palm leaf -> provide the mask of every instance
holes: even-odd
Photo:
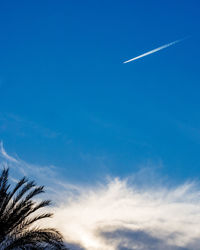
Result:
[[[46,200],[39,202],[32,200],[36,196],[44,192],[44,186],[36,186],[35,181],[28,181],[28,179],[24,177],[16,184],[13,190],[9,191],[10,187],[8,181],[9,169],[3,169],[0,176],[0,249],[5,250],[16,250],[18,249],[23,250],[50,249],[54,250],[59,249],[67,249],[64,245],[62,236],[56,229],[50,228],[34,228],[31,226],[41,220],[52,217],[52,213],[38,213],[38,210],[45,207],[50,205],[51,201],[50,200]]]

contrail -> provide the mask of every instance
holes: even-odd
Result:
[[[137,60],[138,59],[154,53],[166,48],[182,41],[183,40],[185,39],[180,39],[182,40],[177,40],[173,42],[167,44],[159,47],[150,51],[140,55],[124,62],[122,63],[126,63]]]

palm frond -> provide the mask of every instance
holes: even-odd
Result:
[[[46,228],[48,229],[34,229],[27,231],[26,232],[16,236],[15,239],[11,239],[9,243],[5,248],[4,250],[11,250],[15,249],[19,247],[26,247],[26,245],[30,245],[30,244],[34,246],[45,244],[54,247],[53,249],[66,249],[63,243],[61,234],[56,230],[51,228]]]
[[[9,191],[10,187],[8,181],[9,169],[3,169],[0,178],[0,249],[5,250],[15,250],[19,249],[22,250],[49,249],[47,250],[67,249],[64,245],[62,236],[56,229],[50,228],[41,229],[39,228],[33,228],[33,224],[40,220],[52,217],[52,213],[41,213],[43,214],[36,213],[40,209],[50,205],[51,201],[50,200],[46,200],[39,202],[32,200],[36,196],[44,192],[44,186],[36,186],[36,183],[34,181],[30,181],[24,176],[15,186],[13,190]]]

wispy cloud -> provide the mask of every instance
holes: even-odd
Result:
[[[1,113],[0,111],[0,131],[7,132],[7,133],[16,135],[22,137],[29,137],[33,135],[35,135],[46,138],[51,139],[57,138],[61,134],[58,132],[52,131],[51,129],[44,127],[39,124],[38,124],[35,122],[27,120],[20,116],[15,114],[9,113]]]
[[[108,178],[102,183],[82,186],[82,185],[69,183],[67,180],[63,182],[57,172],[56,168],[38,166],[29,164],[19,159],[13,162],[13,157],[6,153],[2,146],[0,153],[0,158],[15,170],[21,166],[26,173],[29,172],[31,178],[41,178],[40,174],[43,170],[47,173],[39,180],[48,186],[48,195],[55,197],[53,191],[56,191],[57,203],[50,209],[54,211],[54,217],[49,222],[49,226],[57,227],[61,231],[64,236],[66,241],[72,246],[72,249],[103,250],[145,249],[174,250],[198,250],[200,242],[200,189],[198,185],[194,183],[187,183],[171,188],[165,185],[160,185],[155,187],[146,185],[142,187],[134,184],[128,179],[112,178]],[[50,182],[46,180],[50,177]]]
[[[8,155],[5,150],[3,146],[3,142],[1,140],[0,145],[0,154],[8,161],[15,162],[13,163],[18,163],[18,161],[13,157]]]
[[[129,185],[126,180],[121,180],[116,178],[103,185],[96,186],[88,190],[84,188],[78,197],[74,197],[68,202],[66,196],[66,203],[60,206],[55,208],[55,215],[53,225],[59,227],[65,237],[66,241],[77,243],[86,249],[91,250],[97,249],[101,250],[132,249],[155,249],[164,250],[169,249],[173,250],[178,249],[198,249],[200,233],[200,208],[199,193],[192,184],[185,184],[173,189],[164,188],[145,190]]]
[[[127,63],[133,61],[134,61],[141,58],[157,52],[171,46],[176,44],[182,41],[183,39],[179,40],[177,40],[172,42],[159,47],[149,51],[145,53],[133,58],[123,62],[123,63]]]
[[[189,137],[187,138],[198,144],[200,143],[200,126],[199,128],[196,124],[192,124],[192,123],[188,121],[186,122],[187,121],[183,121],[175,119],[173,120],[175,121],[173,121],[176,126],[179,130],[179,132],[183,133],[184,136]]]
[[[57,201],[58,196],[57,194],[66,190],[70,193],[73,192],[77,192],[77,186],[73,185],[66,181],[66,182],[62,181],[60,170],[59,168],[52,165],[47,166],[43,166],[36,164],[28,163],[24,161],[17,156],[17,157],[10,156],[5,150],[3,146],[3,142],[1,142],[0,145],[0,167],[6,167],[4,166],[10,167],[10,169],[12,180],[16,180],[15,181],[23,176],[26,176],[33,179],[37,181],[39,185],[45,185],[47,191],[47,195],[51,195],[55,202]]]

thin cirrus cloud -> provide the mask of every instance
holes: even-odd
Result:
[[[200,243],[200,190],[197,184],[193,183],[186,183],[172,188],[162,185],[155,187],[142,187],[138,185],[131,184],[128,180],[117,178],[112,178],[106,179],[104,183],[96,184],[91,186],[71,183],[66,180],[62,182],[59,176],[57,168],[37,166],[29,164],[19,159],[13,162],[14,157],[10,156],[1,145],[0,152],[0,159],[2,163],[10,166],[12,175],[13,171],[18,172],[19,176],[25,173],[32,177],[40,184],[44,184],[47,188],[47,196],[51,198],[55,201],[54,205],[51,209],[54,213],[54,217],[49,222],[45,222],[45,226],[52,226],[58,228],[62,233],[68,246],[75,250],[112,250],[139,249],[143,250],[147,249],[151,250],[155,249],[164,250],[198,250]],[[54,200],[55,193],[52,192],[56,190],[56,200]],[[41,175],[43,169],[46,175]]]
[[[0,122],[1,120],[0,132],[8,132],[15,135],[15,136],[24,137],[29,137],[35,135],[42,137],[49,138],[47,139],[52,139],[56,138],[60,136],[60,133],[55,131],[52,131],[51,129],[41,126],[41,125],[29,120],[27,120],[17,114],[0,112]]]
[[[130,63],[128,62],[134,61],[149,55],[157,52],[171,46],[176,44],[184,40],[185,39],[179,39],[181,40],[177,40],[172,42],[159,47],[149,51],[138,56],[123,62],[124,64],[126,63]]]

